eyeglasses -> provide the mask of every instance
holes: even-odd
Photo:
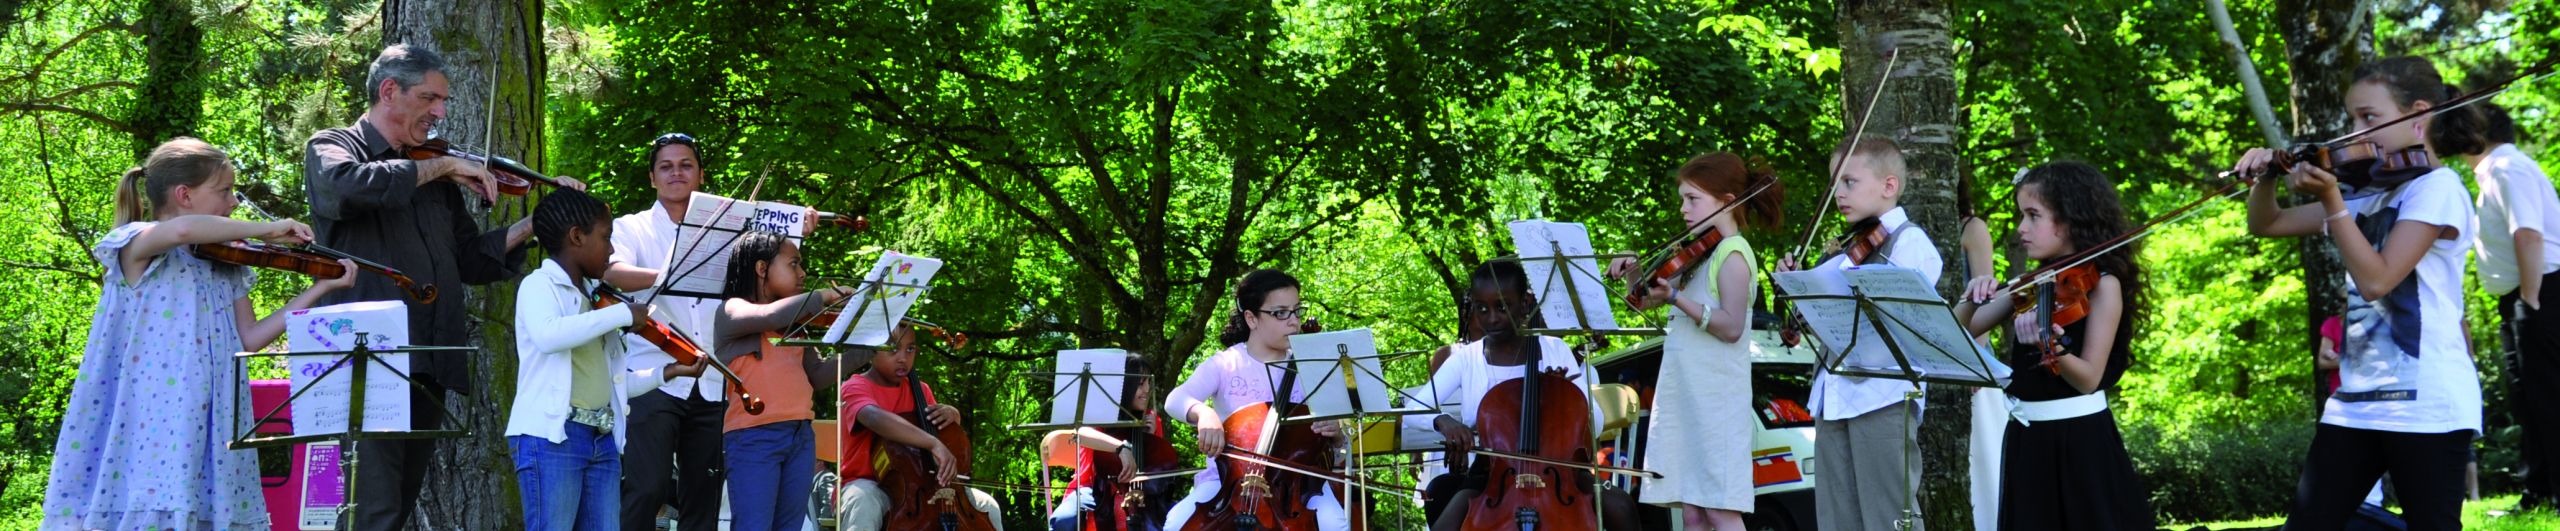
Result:
[[[1273,310],[1268,310],[1252,309],[1248,311],[1265,315],[1277,319],[1286,320],[1299,319],[1307,316],[1307,308],[1303,307],[1296,308],[1285,308]]]
[[[652,141],[652,148],[663,147],[670,144],[682,143],[689,146],[697,144],[697,140],[689,135],[682,133],[668,133],[658,137]]]

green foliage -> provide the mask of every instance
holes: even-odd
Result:
[[[2146,487],[2152,492],[2150,504],[2163,522],[2213,520],[2284,513],[2290,506],[2303,462],[2302,455],[2309,447],[2314,429],[2311,422],[2265,422],[2183,434],[2148,424],[2125,424],[2122,430],[2126,446]]]
[[[1785,179],[1790,224],[1749,231],[1765,253],[1793,245],[1823,197],[1828,149],[1844,133],[1839,39],[1832,3],[1606,0],[1203,2],[1177,0],[857,2],[580,1],[548,3],[547,170],[586,179],[620,213],[647,208],[646,141],[662,132],[685,131],[706,141],[710,192],[782,201],[871,218],[872,233],[822,233],[810,241],[812,273],[843,278],[862,270],[880,248],[936,256],[952,263],[919,315],[978,336],[970,351],[921,360],[943,398],[967,410],[980,478],[1030,484],[1039,474],[1025,452],[1041,434],[1005,429],[1043,414],[1038,389],[1019,376],[1056,348],[1123,347],[1147,354],[1169,387],[1225,321],[1232,278],[1253,267],[1283,267],[1306,281],[1309,302],[1330,328],[1371,327],[1387,350],[1421,351],[1455,340],[1454,292],[1467,268],[1512,251],[1500,223],[1529,217],[1586,222],[1602,250],[1647,249],[1677,230],[1667,174],[1692,154],[1719,149],[1765,158]],[[205,137],[236,156],[249,194],[278,215],[301,216],[300,145],[313,131],[350,122],[364,95],[354,87],[379,40],[374,3],[339,0],[184,1],[202,34],[200,63],[177,70],[149,68],[143,0],[0,2],[0,105],[0,165],[0,266],[0,289],[40,296],[0,298],[0,417],[0,519],[33,515],[62,402],[75,377],[99,270],[85,248],[107,229],[111,177],[135,162],[137,115]],[[2039,0],[1962,3],[1955,14],[1967,174],[1997,236],[2012,225],[2009,174],[2046,159],[2085,159],[2111,175],[2141,218],[2205,194],[2213,172],[2261,139],[2199,0],[2101,0],[2064,10]],[[2154,296],[2115,410],[2163,515],[2179,520],[2268,514],[2286,500],[2311,419],[2311,366],[2296,245],[2245,235],[2240,206],[2226,201],[2145,240],[2142,258]],[[2560,1],[2528,0],[2424,19],[2426,2],[2388,2],[2377,41],[2382,52],[2434,55],[2468,87],[2545,57],[2560,38]],[[2472,324],[2491,412],[2483,482],[2499,489],[2511,430],[2486,294],[2472,293]],[[2285,49],[2266,0],[2232,2],[2233,21],[2287,118]],[[2530,138],[2560,129],[2560,86],[2541,80],[2502,96]],[[198,84],[201,103],[147,109],[139,84],[176,78]],[[269,273],[252,298],[271,309],[309,282]],[[1392,382],[1420,380],[1416,357],[1389,363]],[[1033,527],[1031,511],[1013,511],[1016,529]],[[2528,140],[2544,161],[2560,152]],[[26,110],[31,102],[84,111]]]

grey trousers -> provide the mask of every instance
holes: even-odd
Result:
[[[1891,531],[1906,509],[1917,509],[1914,500],[1920,469],[1916,435],[1917,421],[1914,402],[1905,401],[1848,419],[1816,422],[1816,518],[1821,531]],[[1915,517],[1909,530],[1920,531],[1924,528]]]

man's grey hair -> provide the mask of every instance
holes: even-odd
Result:
[[[384,80],[393,80],[403,93],[423,81],[428,72],[444,72],[445,62],[438,54],[428,48],[403,43],[386,47],[370,65],[365,90],[370,103],[379,103],[380,94],[379,88]]]

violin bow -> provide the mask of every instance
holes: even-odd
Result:
[[[1380,490],[1404,494],[1419,494],[1419,489],[1397,485],[1387,484],[1361,478],[1356,478],[1332,473],[1328,471],[1307,469],[1291,462],[1257,452],[1235,447],[1230,445],[1222,448],[1219,457],[1226,457],[1261,465],[1267,467],[1317,479],[1347,487],[1368,490]]]
[[[1888,60],[1880,75],[1876,88],[1847,141],[1851,150],[1832,162],[1826,179],[1829,184],[1824,191],[1822,205],[1817,211],[1816,222],[1807,232],[1803,241],[1791,254],[1799,258],[1810,258],[1802,256],[1821,231],[1829,216],[1818,213],[1830,211],[1839,179],[1838,172],[1854,153],[1856,143],[1864,137],[1863,132],[1871,120],[1873,111],[1893,75],[1894,69],[1898,61],[1899,47],[1888,49]]]

